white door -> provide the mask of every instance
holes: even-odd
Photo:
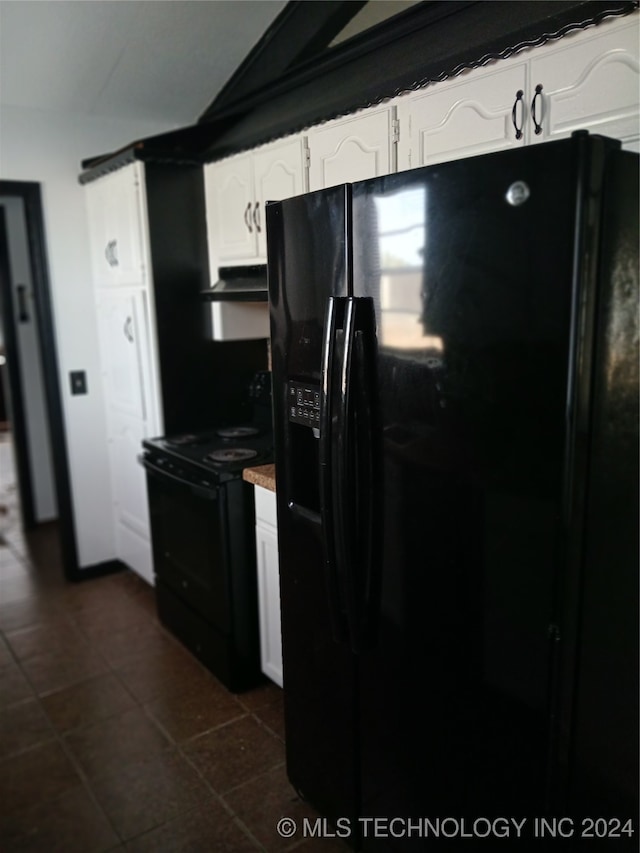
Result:
[[[370,111],[332,122],[309,130],[308,141],[310,155],[309,164],[309,187],[311,191],[344,183],[354,182],[391,173],[395,170],[393,122],[395,118],[395,108],[390,107],[385,109]]]

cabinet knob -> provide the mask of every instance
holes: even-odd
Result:
[[[531,105],[531,114],[535,129],[535,134],[538,135],[542,132],[542,111],[543,107],[542,96],[543,87],[542,84],[538,84],[535,89],[535,93]],[[538,98],[540,98],[540,121],[538,121],[537,112],[537,108]]]
[[[524,104],[523,100],[524,94],[523,90],[518,90],[512,111],[512,121],[515,131],[515,138],[519,141],[523,135],[522,126],[523,128],[524,110]],[[520,120],[518,125],[518,112],[520,113]],[[520,105],[520,109],[518,110],[518,104]]]

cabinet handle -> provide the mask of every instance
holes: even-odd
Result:
[[[535,89],[535,93],[531,105],[531,112],[535,130],[535,134],[538,135],[542,132],[542,92],[543,88],[542,84],[538,84]],[[538,96],[540,99],[540,122],[538,122],[536,109]]]
[[[105,250],[105,256],[107,261],[109,265],[113,267],[118,265],[117,250],[117,240],[112,240],[107,243]]]
[[[253,221],[255,225],[257,233],[261,233],[261,228],[259,220],[259,202],[255,202],[253,213]]]
[[[123,331],[126,338],[129,342],[134,342],[134,337],[132,331],[132,319],[130,316],[126,318]]]
[[[251,202],[249,202],[246,209],[245,208],[244,219],[245,223],[248,229],[249,233],[254,233],[251,224]]]
[[[18,300],[18,321],[21,323],[29,322],[29,314],[27,308],[27,286],[24,284],[18,284],[16,288]]]
[[[523,90],[518,90],[516,94],[516,99],[513,106],[512,113],[512,121],[515,131],[515,138],[518,140],[522,138],[523,134],[522,130],[524,114],[524,105],[523,98],[524,94]],[[517,112],[518,104],[520,104],[520,123],[518,127]]]

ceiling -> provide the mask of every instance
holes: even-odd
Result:
[[[201,116],[287,4],[287,0],[0,0],[0,105],[106,117],[163,122],[170,128],[190,124]],[[344,39],[412,5],[415,0],[376,0],[367,4],[350,23]]]
[[[160,121],[175,126],[193,122],[203,112],[284,7],[288,0],[0,0],[0,104],[116,118]]]

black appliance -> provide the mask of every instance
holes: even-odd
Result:
[[[287,770],[292,785],[331,822],[336,834],[367,850],[470,850],[479,845],[538,850],[549,841],[608,850],[638,841],[638,157],[613,141],[580,132],[568,139],[413,170],[267,204],[267,223],[281,594]],[[525,820],[499,838],[499,817]]]
[[[242,423],[222,423],[210,430],[144,440],[141,461],[146,469],[157,607],[160,619],[232,692],[240,692],[263,681],[260,669],[253,487],[242,479],[244,468],[273,462],[270,373],[259,372],[247,390],[252,403],[252,417]]]

